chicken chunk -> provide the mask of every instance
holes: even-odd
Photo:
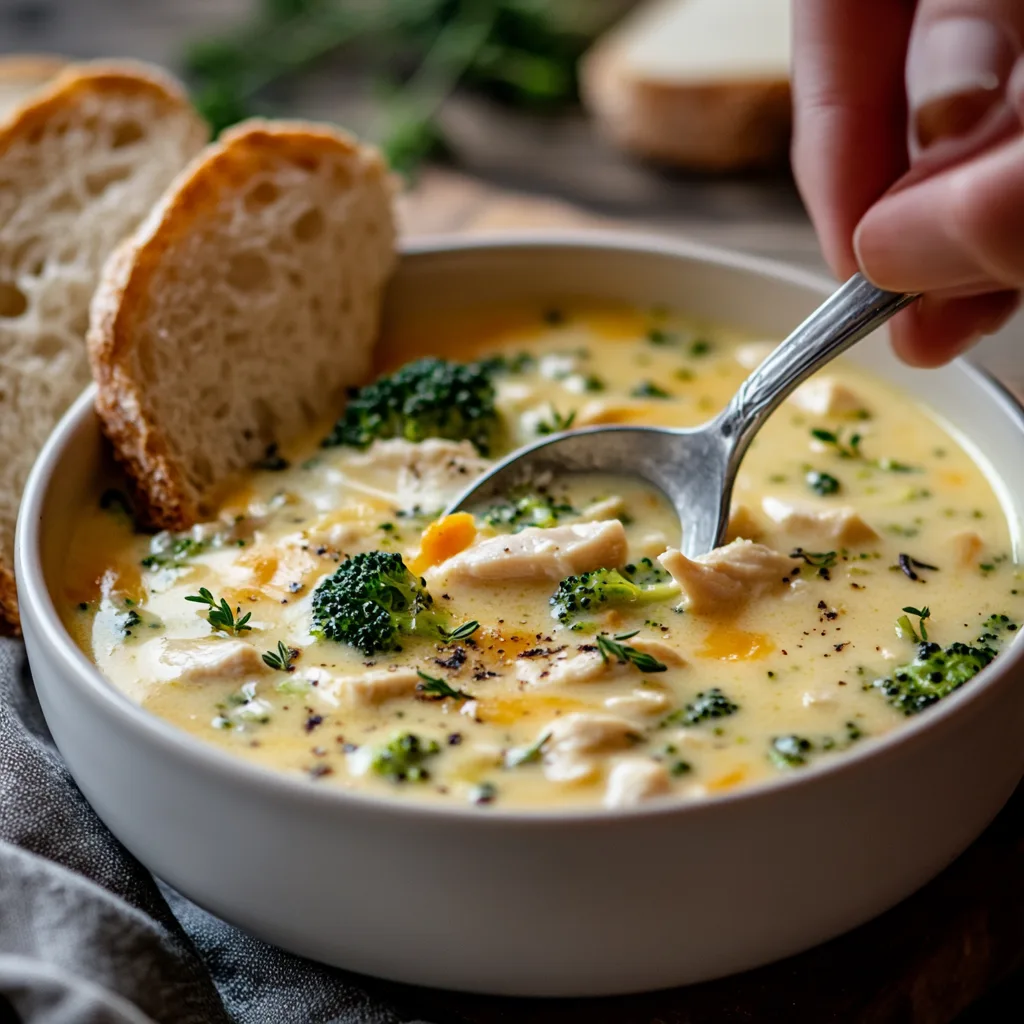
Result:
[[[625,512],[625,502],[621,496],[612,496],[592,503],[581,511],[578,522],[597,522],[620,518]]]
[[[748,506],[740,504],[732,506],[728,523],[727,540],[731,541],[737,539],[758,540],[763,532],[761,526]]]
[[[261,653],[252,645],[240,640],[215,637],[174,640],[163,638],[147,642],[139,649],[139,656],[152,664],[154,675],[162,681],[198,684],[249,677],[263,672],[265,668]]]
[[[642,636],[637,636],[629,640],[629,645],[642,652],[650,655],[670,667],[682,667],[686,665],[686,661],[677,649],[659,638]]]
[[[597,756],[629,748],[639,737],[635,726],[627,720],[616,716],[585,712],[576,712],[557,719],[545,729],[548,739],[544,746],[544,771],[549,780],[565,782],[580,781],[590,777],[597,772]]]
[[[745,540],[736,540],[695,560],[689,559],[676,549],[669,549],[658,559],[680,585],[689,610],[697,614],[714,614],[733,608],[779,584],[794,563],[792,559],[768,547]]]
[[[553,656],[533,658],[519,658],[516,663],[516,674],[519,681],[527,685],[536,686],[552,686],[593,682],[608,676],[611,666],[596,652],[569,653],[564,651]]]
[[[413,668],[392,666],[386,669],[377,670],[358,675],[334,678],[332,685],[336,693],[347,703],[357,706],[370,707],[379,705],[393,699],[414,696],[419,679],[418,673]]]
[[[389,475],[398,474],[393,486],[395,503],[405,511],[417,507],[428,512],[441,510],[466,486],[489,469],[493,463],[479,455],[471,442],[431,438],[418,443],[395,439],[374,442],[366,452],[348,456],[348,464],[362,469],[379,470]]]
[[[790,400],[801,409],[814,415],[843,417],[855,415],[865,410],[865,405],[855,392],[834,377],[823,377],[808,381],[796,389]]]
[[[957,565],[964,568],[975,565],[979,559],[985,544],[979,534],[974,531],[960,531],[951,536],[950,543],[954,559]]]
[[[641,537],[637,545],[638,553],[643,557],[655,558],[668,548],[668,538],[662,531],[653,531],[650,533],[646,534]]]
[[[609,808],[632,806],[654,797],[671,792],[671,779],[664,765],[649,759],[637,758],[622,759],[614,766],[609,774],[604,799],[604,805]]]
[[[660,714],[667,711],[671,706],[672,702],[670,697],[662,691],[647,687],[634,689],[630,694],[620,695],[607,698],[604,702],[604,706],[611,712],[632,717],[644,717]]]
[[[569,575],[578,574],[606,566],[621,566],[627,558],[627,541],[622,523],[616,519],[601,522],[576,524],[551,528],[528,528],[515,535],[489,538],[467,549],[445,562],[434,571],[437,577],[456,582],[483,582],[545,580],[558,581]]]
[[[828,509],[817,509],[813,507],[784,501],[773,497],[767,497],[762,500],[762,508],[769,518],[789,533],[802,540],[848,545],[864,544],[876,539],[878,535],[874,529],[864,521],[856,510],[846,506]]]

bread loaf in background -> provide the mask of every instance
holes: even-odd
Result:
[[[0,620],[13,630],[18,627],[17,598],[13,570],[13,541],[17,513],[27,474],[56,421],[91,380],[85,342],[90,300],[105,260],[118,243],[137,226],[174,177],[203,144],[209,132],[176,82],[156,69],[128,63],[69,66],[47,86],[36,88],[48,69],[35,65],[39,75],[14,75],[29,97],[0,124],[0,347],[0,433],[4,442],[4,458],[0,465]]]
[[[287,442],[342,405],[345,390],[369,377],[384,286],[396,259],[389,173],[377,151],[330,127],[299,122],[252,120],[235,127],[206,149],[181,176],[126,245],[108,262],[92,305],[89,352],[98,389],[97,410],[118,457],[134,481],[140,517],[159,527],[180,529],[209,514],[220,489],[236,474],[264,456],[270,444]]]
[[[584,101],[601,131],[625,150],[645,158],[699,171],[730,171],[764,167],[783,162],[787,157],[791,123],[789,75],[790,53],[790,0],[655,0],[636,9],[594,45],[581,64],[581,87]]]
[[[34,92],[53,79],[68,64],[63,58],[55,55],[37,54],[16,54],[0,56],[0,123],[6,120]]]

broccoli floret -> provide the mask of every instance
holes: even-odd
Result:
[[[553,616],[563,623],[569,623],[577,617],[591,615],[599,611],[605,606],[618,606],[667,600],[678,597],[678,587],[673,583],[660,580],[649,585],[641,585],[628,575],[631,570],[636,571],[633,566],[621,571],[614,569],[600,569],[579,575],[569,576],[562,580],[549,600]]]
[[[676,725],[691,726],[712,719],[730,716],[739,710],[739,705],[733,702],[718,688],[711,688],[697,694],[694,700],[681,709],[672,712],[664,721],[663,725]]]
[[[387,777],[396,782],[411,781],[426,781],[430,776],[429,770],[423,766],[424,761],[440,752],[440,745],[434,740],[424,741],[416,734],[408,732],[397,735],[384,747],[377,751],[371,763],[372,770],[377,774]]]
[[[944,649],[932,641],[919,644],[917,656],[912,662],[899,667],[889,676],[874,680],[869,686],[878,689],[895,708],[908,716],[919,712],[932,705],[970,680],[992,661],[997,652],[986,644],[974,647],[957,641]]]
[[[806,765],[809,755],[814,751],[814,745],[809,739],[796,735],[787,735],[772,738],[768,754],[769,758],[777,768],[791,768]]]
[[[324,447],[344,445],[364,449],[377,439],[403,438],[414,443],[433,438],[471,441],[482,454],[490,454],[500,423],[495,403],[496,392],[492,382],[493,368],[481,363],[466,364],[434,358],[425,358],[403,366],[393,374],[383,377],[353,393],[342,416],[322,443]]]
[[[551,495],[543,492],[526,489],[515,489],[508,498],[489,507],[480,515],[486,524],[496,529],[506,528],[517,533],[529,527],[549,528],[555,526],[563,518],[578,515],[577,510],[569,503],[557,500]]]
[[[424,581],[411,573],[398,553],[373,551],[358,554],[342,563],[334,574],[321,582],[312,595],[312,632],[319,637],[346,643],[369,655],[378,652],[400,650],[401,636],[417,636],[442,642],[468,638],[477,627],[475,621],[449,632],[446,616],[436,610]]]
[[[640,586],[646,587],[664,583],[670,580],[670,575],[667,570],[656,564],[652,559],[646,557],[635,563],[627,564],[621,571],[625,577]]]

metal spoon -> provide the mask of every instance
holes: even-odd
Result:
[[[556,481],[569,473],[596,472],[637,476],[661,489],[675,508],[683,528],[681,549],[690,559],[704,554],[725,540],[732,491],[738,467],[755,434],[784,399],[808,377],[888,320],[918,296],[882,291],[856,273],[813,313],[750,374],[722,413],[696,429],[628,426],[600,426],[561,433],[514,451],[460,494],[445,511],[451,513],[506,493],[519,483],[550,473]]]

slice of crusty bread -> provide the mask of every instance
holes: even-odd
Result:
[[[187,168],[133,237],[108,263],[92,306],[88,348],[98,389],[97,409],[117,454],[136,484],[139,513],[155,526],[182,529],[208,512],[220,489],[235,474],[263,456],[269,444],[287,442],[341,403],[345,389],[369,375],[383,288],[395,260],[390,180],[380,155],[338,130],[306,123],[249,121],[224,134]]]
[[[176,83],[156,71],[135,65],[82,65],[63,72],[0,127],[0,429],[5,439],[5,456],[0,467],[0,616],[11,626],[18,624],[13,569],[13,535],[20,497],[28,471],[55,422],[90,380],[85,341],[89,303],[104,261],[122,238],[135,228],[178,171],[203,144],[207,130]]]
[[[33,93],[55,77],[67,64],[66,60],[55,55],[39,54],[15,54],[0,57],[0,123],[5,120]]]
[[[791,124],[789,74],[790,52],[790,0],[656,0],[637,9],[596,44],[580,65],[583,100],[604,132],[619,145],[637,155],[691,169],[706,171],[736,170],[778,163],[786,159]]]

